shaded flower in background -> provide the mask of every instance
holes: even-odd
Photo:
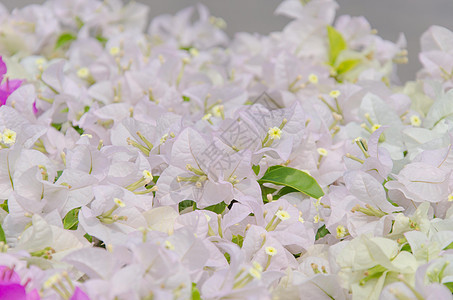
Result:
[[[0,83],[1,81],[0,90],[0,106],[5,105],[8,98],[14,91],[20,87],[23,81],[22,80],[14,79],[10,79],[6,76],[7,72],[7,67],[3,60],[3,59],[0,55]]]
[[[18,274],[14,271],[14,267],[10,268],[6,266],[0,266],[0,299],[30,300],[39,300],[40,298],[38,291],[35,289],[27,292],[26,288],[29,282],[26,280],[24,284]]]

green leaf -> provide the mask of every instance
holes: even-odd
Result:
[[[318,229],[316,236],[316,240],[317,240],[325,236],[330,233],[324,224],[323,226]]]
[[[87,234],[84,235],[84,236],[91,244],[93,241],[92,236],[87,233]]]
[[[230,253],[226,253],[225,251],[224,256],[226,259],[228,263],[229,264],[230,264],[231,258],[229,254]]]
[[[258,165],[253,165],[252,168],[255,174],[258,175],[260,170],[260,166]]]
[[[188,52],[193,48],[190,46],[184,47],[182,46],[178,49],[183,50]]]
[[[193,207],[193,210],[197,209],[196,208],[196,203],[194,201],[190,200],[185,200],[181,202],[178,205],[179,212],[180,212],[184,210],[189,207]]]
[[[65,229],[71,230],[75,230],[77,229],[79,220],[78,221],[78,216],[80,209],[80,207],[73,209],[67,213],[63,220],[63,224]]]
[[[286,186],[290,187],[311,197],[318,199],[324,195],[324,193],[319,185],[313,177],[302,171],[293,168],[281,166],[273,166],[268,169],[262,178],[258,181],[260,184],[265,183],[270,183],[278,185]]]
[[[55,49],[58,49],[63,47],[64,46],[69,44],[73,41],[77,39],[77,36],[70,32],[64,32],[66,33],[62,33],[58,38],[56,42]]]
[[[182,97],[184,102],[189,102],[191,100],[190,97],[185,96],[183,95]]]
[[[100,35],[96,36],[96,38],[104,47],[108,41],[108,39]]]
[[[55,182],[60,178],[63,172],[63,170],[59,170],[58,172],[57,170],[57,175],[54,181]]]
[[[223,213],[223,212],[227,206],[227,204],[226,203],[222,201],[223,202],[210,206],[206,207],[205,210],[208,210],[213,212],[217,214],[219,214]]]
[[[196,283],[192,283],[192,294],[191,299],[194,300],[201,300],[201,296],[199,291],[197,287],[196,288]]]
[[[442,250],[446,250],[453,249],[453,242],[451,243]]]
[[[0,242],[4,242],[6,245],[6,239],[4,231],[1,225],[0,226]]]
[[[297,190],[291,187],[287,186],[285,186],[277,192],[277,193],[274,197],[275,200],[277,200],[281,197],[287,194],[295,192],[299,192]]]
[[[244,238],[244,237],[240,235],[233,235],[232,242],[236,244],[237,244],[241,249],[243,244]]]
[[[270,201],[267,199],[267,195],[269,194],[273,194],[276,190],[276,189],[264,186],[265,185],[261,185],[262,197],[264,203],[268,203]],[[274,197],[273,199],[275,199]]]
[[[336,60],[338,56],[343,50],[347,49],[347,45],[346,42],[340,32],[338,32],[335,28],[331,26],[327,26],[327,30],[329,46],[329,59],[330,65],[334,65]]]
[[[63,109],[59,112],[61,113],[65,113],[69,111],[69,108],[67,107]]]
[[[350,59],[348,60],[343,61],[336,67],[336,71],[337,75],[340,75],[345,73],[351,70],[358,65],[361,61],[360,59]]]
[[[443,284],[446,286],[453,294],[453,282],[447,282]]]
[[[2,209],[9,213],[8,200],[7,198],[0,206]]]
[[[84,26],[84,22],[82,20],[79,16],[76,16],[75,19],[76,24],[77,24],[78,29],[79,29]]]
[[[62,123],[53,123],[50,125],[56,129],[56,130],[60,131],[62,127]]]
[[[409,243],[407,243],[402,246],[400,251],[406,251],[412,253],[411,247]]]
[[[73,127],[81,136],[84,132],[84,130],[78,126],[73,126]]]

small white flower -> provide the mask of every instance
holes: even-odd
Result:
[[[323,156],[327,156],[328,154],[328,150],[327,150],[324,148],[317,148],[317,151],[319,155]]]
[[[277,211],[275,215],[282,221],[284,221],[290,219],[290,216],[288,212],[283,210],[278,210],[280,211]]]
[[[342,93],[338,90],[332,90],[329,94],[330,97],[334,98],[338,98],[341,94]]]
[[[125,204],[122,200],[118,198],[114,198],[114,200],[115,204],[119,206],[119,207],[123,207],[127,206]]]
[[[8,129],[4,129],[3,132],[3,134],[1,136],[3,143],[7,144],[8,145],[13,145],[16,141],[16,132],[12,130]]]
[[[416,115],[412,115],[410,118],[411,125],[417,127],[419,127],[421,124],[421,119]]]
[[[308,77],[308,81],[313,84],[317,84],[318,82],[318,76],[312,73],[312,75],[311,73]]]
[[[77,72],[77,76],[82,79],[85,79],[89,77],[90,76],[90,72],[88,68],[84,67],[80,68]]]
[[[217,105],[212,108],[212,112],[215,117],[221,117],[224,109],[224,106],[222,105]]]
[[[336,237],[339,239],[344,238],[346,236],[347,232],[346,228],[344,226],[340,225],[338,225],[336,229]]]
[[[379,124],[374,124],[371,129],[372,129],[373,132],[380,128],[382,126]]]
[[[276,248],[275,248],[271,246],[267,246],[269,247],[265,247],[265,251],[267,255],[272,256],[276,255],[277,253],[277,252]]]
[[[174,250],[175,248],[174,246],[170,241],[166,240],[164,244],[164,247],[169,250]]]
[[[273,127],[268,130],[269,137],[274,140],[276,139],[280,139],[281,138],[281,134],[282,132],[280,128],[276,127]]]
[[[153,176],[151,172],[152,171],[147,170],[143,170],[142,175],[143,173],[143,177],[146,179],[149,179],[151,181],[153,180]]]
[[[115,56],[119,54],[120,52],[120,48],[116,46],[115,46],[111,48],[110,49],[109,51],[110,55]]]

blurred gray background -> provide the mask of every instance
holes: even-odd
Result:
[[[341,5],[337,15],[346,14],[354,16],[365,16],[383,38],[396,41],[400,32],[405,33],[408,42],[409,64],[399,66],[399,75],[404,80],[410,80],[415,78],[415,74],[420,67],[418,60],[419,44],[419,39],[422,33],[434,24],[443,26],[453,30],[453,0],[336,0]],[[256,32],[264,34],[282,29],[288,22],[288,18],[274,16],[273,12],[281,1],[277,0],[136,0],[150,5],[151,17],[166,13],[174,13],[180,9],[201,2],[209,7],[213,15],[224,18],[227,23],[227,31],[230,36],[239,31]],[[11,9],[33,3],[43,3],[43,0],[0,0],[7,8]]]

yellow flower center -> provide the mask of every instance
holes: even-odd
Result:
[[[276,140],[274,139],[279,139],[281,138],[281,134],[282,132],[280,128],[276,127],[273,127],[269,129],[268,132],[270,138]]]
[[[85,79],[89,77],[90,73],[89,69],[85,67],[81,68],[77,71],[77,76],[82,79]]]
[[[318,76],[314,74],[310,74],[308,77],[308,81],[313,84],[317,84],[318,82]]]
[[[330,97],[335,98],[339,97],[341,94],[342,93],[338,90],[332,90],[329,94]]]
[[[4,129],[3,132],[3,134],[1,136],[3,143],[7,144],[8,145],[13,145],[16,141],[16,132],[12,130],[8,129]]]
[[[421,124],[421,119],[416,115],[412,115],[410,118],[411,125],[417,127],[419,127]]]
[[[267,255],[272,256],[276,255],[277,254],[277,250],[273,247],[271,246],[269,246],[265,248],[265,251]]]
[[[290,219],[290,216],[288,212],[283,210],[278,210],[280,211],[277,211],[275,215],[281,220],[284,221]]]

